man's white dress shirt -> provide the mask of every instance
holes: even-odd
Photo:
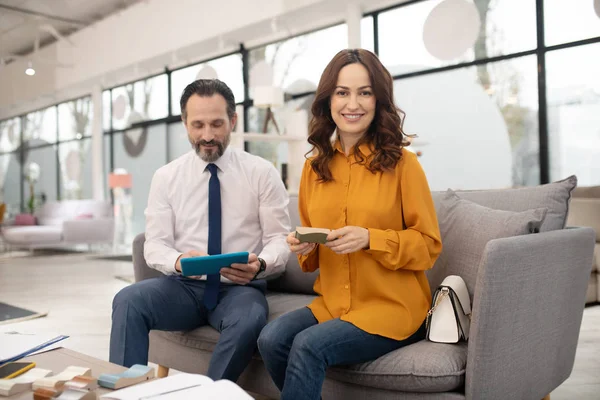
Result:
[[[256,254],[265,260],[267,266],[266,271],[260,274],[259,278],[282,273],[290,254],[286,239],[290,229],[290,220],[288,210],[289,196],[277,171],[271,163],[264,159],[229,146],[220,158],[214,162],[218,169],[221,191],[222,221],[222,253],[246,251]],[[168,275],[177,273],[175,263],[181,254],[193,250],[207,252],[208,236],[208,188],[210,173],[206,168],[207,164],[192,150],[157,170],[152,180],[147,207],[145,211],[146,221],[144,256],[148,265]],[[225,278],[221,277],[222,282],[231,282]]]

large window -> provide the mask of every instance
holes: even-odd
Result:
[[[533,55],[525,58],[491,63],[479,68],[472,67],[396,81],[394,90],[397,104],[406,112],[405,129],[407,133],[419,135],[410,149],[421,152],[421,161],[427,173],[432,190],[443,190],[449,187],[457,189],[484,189],[539,184],[537,109],[537,85],[536,62]]]
[[[179,101],[183,91],[187,85],[197,79],[199,73],[203,76],[212,76],[212,70],[210,75],[207,75],[205,68],[211,68],[216,73],[216,77],[227,84],[231,89],[237,103],[245,101],[244,94],[243,71],[241,54],[234,54],[232,55],[220,58],[174,71],[171,76],[172,82],[171,93],[173,101],[171,107],[172,115],[178,115],[181,113]]]
[[[90,96],[58,105],[59,121],[58,131],[59,133],[59,140],[62,141],[76,139],[80,139],[86,136],[91,136],[91,130],[93,115],[93,106]]]
[[[71,141],[59,144],[59,152],[61,192],[61,199],[89,199],[93,197],[91,160],[92,156],[91,151],[91,139],[87,138],[84,139]]]
[[[551,166],[550,173],[551,179],[556,180],[572,174],[577,174],[579,186],[600,185],[600,81],[597,76],[600,69],[600,43],[590,45],[554,51],[547,54],[547,75],[549,139]]]
[[[376,42],[380,59],[395,77],[394,87],[397,104],[406,112],[405,131],[418,135],[410,149],[418,152],[433,189],[477,189],[532,185],[577,174],[581,186],[600,184],[600,135],[600,87],[597,72],[600,68],[600,12],[593,1],[533,0],[471,0],[460,2],[444,0],[399,1],[397,7],[371,13],[361,19],[361,47],[374,51]],[[102,91],[104,184],[111,169],[122,168],[133,174],[133,233],[144,231],[144,210],[152,176],[157,168],[191,150],[185,128],[176,118],[180,113],[179,99],[184,88],[199,76],[216,76],[232,87],[244,131],[284,135],[294,126],[289,123],[304,110],[308,116],[322,72],[334,55],[348,46],[348,25],[339,24],[272,43],[227,55]],[[89,96],[0,121],[0,202],[6,202],[13,211],[27,203],[29,186],[20,182],[31,162],[41,167],[41,175],[34,188],[36,198],[49,200],[92,197],[91,140],[93,109]],[[252,82],[244,82],[243,74],[263,61],[273,69],[273,85],[284,89],[284,105],[271,107],[272,121],[258,102],[250,106],[253,95]],[[272,162],[283,175],[291,155],[286,141],[270,136],[265,140],[246,140],[246,150]],[[480,22],[471,26],[472,41],[445,52],[469,28],[468,13]],[[543,22],[544,47],[537,48],[539,22]],[[454,9],[460,3],[471,9],[461,13]],[[436,12],[446,7],[441,19],[436,20]],[[538,123],[545,114],[549,123]],[[539,89],[547,95],[538,99]],[[546,62],[538,64],[538,56]]]
[[[0,122],[0,153],[9,152],[16,150],[20,146],[21,134],[21,119],[17,117]]]
[[[144,211],[147,204],[149,191],[152,178],[156,170],[168,162],[165,149],[166,137],[166,125],[162,124],[143,128],[138,128],[115,134],[113,138],[114,164],[114,169],[123,169],[132,175],[132,189],[131,187],[133,212],[132,225],[132,234],[137,234],[145,231],[145,220]]]
[[[57,170],[56,145],[37,148],[26,149],[24,153],[24,172],[25,176],[32,165],[36,165],[40,172],[38,180],[34,185],[34,195],[36,202],[53,201],[58,200],[57,183]],[[26,184],[25,191],[25,199],[29,199],[31,194],[29,187]]]
[[[23,141],[27,143],[28,147],[36,147],[56,143],[57,139],[57,111],[56,107],[49,107],[49,108],[27,114],[22,118]]]
[[[21,172],[19,160],[19,153],[9,153],[0,155],[0,203],[4,202],[7,206],[7,215],[5,216],[7,220],[18,214],[20,210],[21,188],[20,184],[21,180],[20,178]]]
[[[373,52],[375,51],[374,46],[374,34],[373,17],[370,16],[362,18],[361,23],[361,47],[365,49],[369,50]]]
[[[137,123],[150,120],[165,118],[168,114],[168,81],[166,73],[155,77],[139,81],[134,83],[112,89],[112,115],[113,129],[119,130],[126,129]]]
[[[444,0],[427,0],[381,13],[379,17],[379,54],[382,61],[394,76],[401,74],[469,61],[534,49],[536,45],[536,17],[535,0],[474,0],[481,20],[479,37],[475,45],[454,58],[441,60],[432,55],[424,40],[424,30],[432,12]],[[453,34],[459,37],[461,33],[461,21],[444,21],[455,27]],[[449,35],[443,35],[440,40],[449,40]],[[439,45],[434,41],[429,47]]]
[[[308,92],[315,90],[317,86],[322,72],[327,64],[335,54],[348,45],[346,24],[325,29],[254,49],[249,52],[250,69],[260,61],[265,61],[273,66],[273,85],[283,88],[285,92],[290,94]]]

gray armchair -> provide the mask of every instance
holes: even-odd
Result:
[[[563,182],[531,188],[514,190],[458,193],[474,202],[499,209],[519,211],[541,206],[549,209],[541,233],[494,239],[487,243],[472,288],[472,319],[469,343],[442,344],[423,341],[392,352],[374,361],[358,365],[330,368],[323,389],[323,399],[542,399],[567,379],[572,370],[585,301],[586,290],[591,270],[595,233],[591,228],[564,229],[570,196],[574,182]],[[202,327],[190,332],[151,332],[149,360],[160,365],[160,374],[167,374],[169,368],[200,374],[206,373],[212,350],[218,338],[218,333],[210,327]],[[269,283],[270,320],[305,305],[314,297],[311,285],[318,273],[303,274],[292,256],[282,277]],[[277,399],[280,393],[272,383],[257,352],[252,362],[237,382],[247,390]],[[135,239],[133,248],[136,282],[161,274],[147,267],[143,255],[144,234]],[[428,277],[433,291],[446,274],[461,274],[460,268],[433,268]],[[293,227],[298,223],[296,198],[289,204]],[[443,193],[433,193],[437,207]],[[450,247],[443,251],[456,251]]]

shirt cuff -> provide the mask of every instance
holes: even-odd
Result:
[[[316,252],[319,247],[319,244],[316,244],[310,252],[304,255],[297,255],[297,256],[299,263],[303,263],[304,262]]]
[[[165,256],[165,270],[168,274],[173,275],[179,275],[182,273],[178,271],[177,271],[175,267],[178,259],[183,253],[182,253],[175,250],[171,251]]]
[[[268,275],[272,268],[276,260],[275,259],[271,254],[267,253],[262,253],[257,256],[258,258],[262,258],[265,262],[266,267],[265,271],[260,273],[258,276],[264,276]]]
[[[386,251],[387,247],[387,235],[384,230],[368,228],[369,232],[369,248],[365,251]]]

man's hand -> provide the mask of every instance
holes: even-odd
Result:
[[[208,255],[207,253],[193,250],[180,255],[175,264],[175,270],[181,273],[181,265],[180,260],[183,258],[188,258]]]
[[[327,242],[325,245],[338,254],[348,254],[368,248],[370,236],[368,229],[355,226],[347,226],[330,232],[327,238]]]
[[[291,251],[298,255],[304,255],[308,254],[316,247],[316,243],[300,243],[300,240],[295,237],[295,232],[292,232],[287,236],[286,241]]]
[[[232,264],[229,268],[222,268],[220,272],[222,276],[237,284],[244,285],[248,284],[256,275],[260,268],[260,263],[256,254],[250,252],[247,264],[242,264],[236,263]]]

